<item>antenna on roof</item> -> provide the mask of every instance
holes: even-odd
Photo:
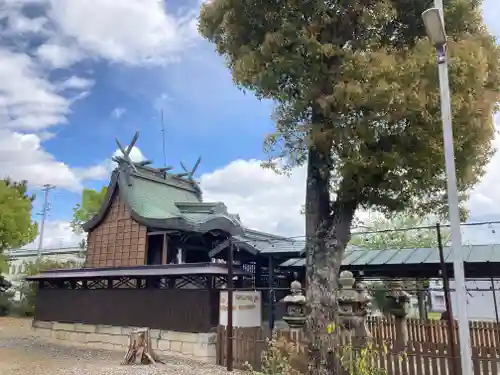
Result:
[[[164,122],[163,109],[161,111],[161,125],[162,139],[163,153],[164,163],[164,167],[167,168],[166,146],[166,142],[165,131]]]

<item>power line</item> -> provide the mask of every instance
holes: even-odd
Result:
[[[435,225],[422,225],[420,226],[400,228],[396,228],[373,230],[369,230],[355,231],[359,228],[364,229],[369,228],[369,226],[357,226],[351,228],[351,236],[360,236],[374,234],[380,234],[398,232],[405,232],[423,230],[435,230]],[[286,236],[281,236],[277,235],[273,238],[259,239],[233,239],[233,244],[244,243],[252,243],[259,242],[271,244],[276,243],[282,243],[283,241],[298,242],[306,241],[309,239],[316,240],[322,238],[317,235],[312,235],[308,236],[304,235]],[[489,227],[500,224],[500,220],[493,220],[491,221],[471,222],[461,223],[461,227],[470,227],[487,226]],[[450,224],[440,224],[441,228],[449,228]],[[492,233],[496,233],[495,229]]]
[[[43,244],[45,225],[48,213],[50,210],[50,206],[48,201],[49,191],[55,188],[55,186],[49,184],[45,184],[42,190],[44,193],[44,201],[42,211],[42,212],[38,214],[42,216],[41,223],[39,242],[38,251],[37,257],[40,259],[43,248]]]

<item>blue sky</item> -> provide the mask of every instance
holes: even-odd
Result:
[[[197,35],[196,22],[200,0],[171,0],[166,5],[160,0],[0,0],[0,139],[0,174],[29,180],[36,192],[45,182],[58,186],[50,195],[51,211],[47,237],[50,244],[74,241],[67,224],[82,187],[99,187],[105,184],[110,168],[110,158],[116,150],[115,136],[125,144],[140,130],[138,147],[144,156],[159,165],[163,164],[159,109],[164,111],[168,163],[178,166],[180,160],[191,165],[200,154],[203,158],[198,173],[207,198],[225,201],[231,211],[238,212],[249,226],[290,235],[301,235],[303,224],[299,212],[303,199],[303,170],[297,170],[290,179],[259,169],[259,160],[263,159],[262,140],[274,127],[270,119],[272,103],[257,101],[251,93],[244,93],[234,87],[230,74],[211,46]],[[495,174],[489,174],[475,196],[475,217],[500,217],[500,194],[491,195],[491,186],[499,182]],[[499,34],[500,1],[485,0],[485,18],[494,33]],[[35,205],[36,211],[40,210],[42,201],[40,193]],[[499,208],[492,209],[494,200]]]

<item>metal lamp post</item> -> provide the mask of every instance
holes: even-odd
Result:
[[[457,188],[452,126],[451,105],[446,48],[447,39],[444,24],[442,0],[435,0],[434,7],[423,12],[422,16],[428,37],[436,47],[438,56],[439,79],[444,146],[445,163],[451,237],[451,252],[453,259],[454,278],[456,284],[457,308],[459,331],[461,365],[463,375],[472,375],[471,345],[467,309],[467,304],[462,302],[467,300],[467,293],[465,283],[464,266],[461,235],[459,205]]]

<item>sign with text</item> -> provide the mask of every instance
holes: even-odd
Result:
[[[233,291],[233,327],[257,327],[261,326],[261,319],[262,303],[261,292],[257,291]],[[227,325],[228,311],[227,291],[221,291],[220,294],[219,317],[219,324],[225,326]]]

